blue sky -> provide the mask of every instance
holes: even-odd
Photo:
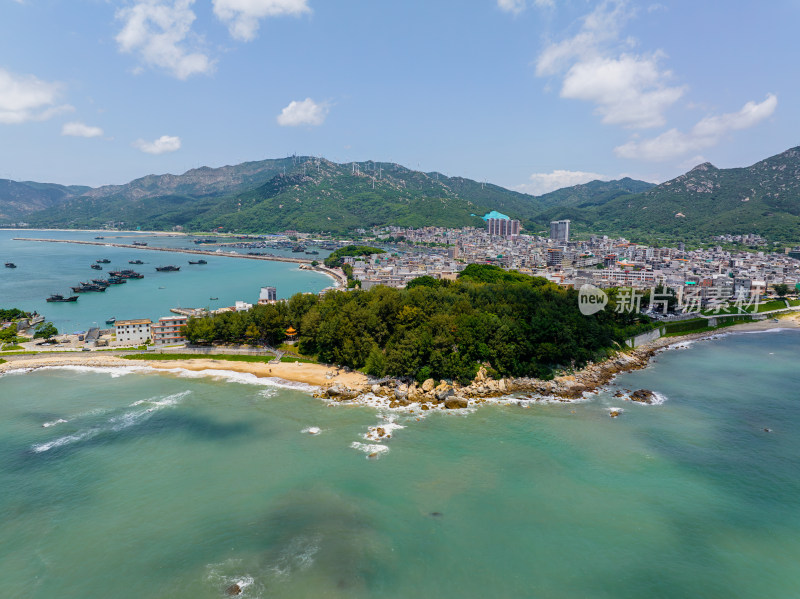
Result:
[[[745,166],[799,144],[800,108],[796,27],[800,20],[800,0],[635,2],[631,0],[439,0],[395,2],[368,0],[0,0],[0,178],[95,185],[126,182],[137,177],[297,154],[320,155],[335,161],[378,160],[480,180],[535,193],[598,178],[629,177],[665,181],[708,159],[719,167]]]

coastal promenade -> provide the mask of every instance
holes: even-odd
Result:
[[[218,256],[234,258],[294,263],[307,266],[309,270],[317,271],[334,279],[338,286],[346,287],[347,283],[346,276],[342,273],[324,266],[312,266],[313,260],[308,259],[276,256],[256,255],[243,254],[235,252],[215,251],[198,249],[168,248],[115,243],[110,243],[103,241],[76,240],[37,238],[13,238],[13,241],[26,241],[52,243],[64,243],[84,245],[92,245],[106,247],[113,247],[136,250],[162,251],[172,253],[181,253],[193,255]]]

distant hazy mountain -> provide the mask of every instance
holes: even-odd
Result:
[[[30,182],[17,182],[5,179],[0,179],[0,222],[7,222],[24,221],[30,214],[57,206],[68,198],[78,194],[83,193],[92,188],[75,186],[65,186],[53,184]]]

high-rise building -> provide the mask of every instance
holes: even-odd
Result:
[[[547,249],[547,267],[557,267],[561,266],[563,258],[563,251],[557,248]]]
[[[518,236],[520,231],[521,225],[520,221],[506,218],[490,218],[486,220],[487,234],[494,236],[501,236],[505,237],[512,236]]]
[[[276,288],[271,286],[266,287],[262,287],[259,295],[258,304],[265,304],[277,301]]]
[[[569,238],[570,220],[560,220],[550,222],[550,240],[568,242]]]

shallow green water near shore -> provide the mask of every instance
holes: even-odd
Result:
[[[0,268],[0,307],[15,307],[28,311],[37,311],[53,322],[62,334],[84,330],[93,326],[106,327],[105,321],[112,317],[119,319],[148,318],[153,320],[170,315],[169,308],[219,308],[232,305],[238,300],[255,304],[261,286],[276,286],[278,298],[286,298],[298,292],[318,292],[333,284],[333,280],[318,273],[300,270],[297,264],[211,256],[194,256],[189,254],[88,245],[16,241],[12,238],[40,238],[94,241],[98,233],[85,231],[20,231],[0,230],[0,261],[17,263],[17,269]],[[129,268],[140,272],[145,278],[110,287],[103,293],[81,293],[75,303],[46,303],[50,294],[73,295],[71,287],[95,278],[106,280],[108,271]],[[193,246],[191,238],[127,234],[121,238],[109,237],[103,241],[128,244],[138,240],[159,247],[183,248]],[[180,266],[180,272],[157,272],[155,267],[170,264]],[[89,268],[95,261],[105,258],[112,263],[102,265],[102,271]],[[261,251],[298,257],[290,251],[268,249]],[[187,261],[201,258],[207,261],[207,265],[189,265]],[[127,261],[141,259],[145,264],[132,266]]]
[[[659,597],[750,598],[795,596],[800,583],[800,409],[798,332],[733,335],[660,354],[651,368],[619,377],[619,388],[650,388],[667,398],[662,405],[642,406],[612,397],[615,387],[579,404],[514,403],[483,407],[470,413],[390,414],[359,406],[329,406],[302,391],[276,387],[241,376],[233,379],[80,369],[55,369],[3,376],[0,380],[0,576],[3,597],[126,597],[215,598],[236,581],[244,588],[243,597],[467,597],[624,598]],[[369,428],[388,418],[400,425],[377,460],[355,447]],[[625,409],[617,420],[607,416],[611,406]],[[317,436],[301,432],[311,425],[323,429]]]

